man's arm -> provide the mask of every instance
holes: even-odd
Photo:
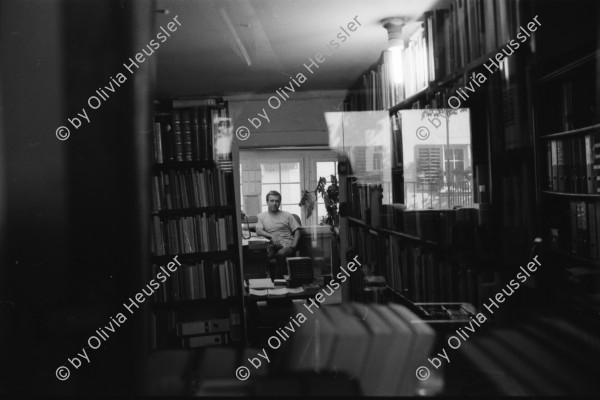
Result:
[[[256,226],[256,234],[267,238],[270,239],[272,239],[272,235],[271,235],[268,233],[262,228],[258,226]]]
[[[293,241],[291,246],[292,246],[295,251],[297,248],[298,243],[301,235],[300,229],[296,229],[294,233],[294,236]]]
[[[279,246],[280,244],[279,240],[272,235],[268,233],[263,229],[258,227],[256,227],[256,234],[264,237],[270,240],[275,245]]]

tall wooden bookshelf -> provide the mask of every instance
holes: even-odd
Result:
[[[534,36],[532,31],[511,56],[505,56],[495,72],[488,69],[489,59],[502,52],[517,35],[521,26],[534,18],[530,2],[505,0],[490,2],[456,0],[447,3],[448,8],[427,12],[421,19],[423,27],[412,35],[403,52],[403,84],[393,84],[390,57],[385,51],[380,64],[359,79],[345,103],[345,111],[388,110],[392,122],[393,164],[392,171],[392,205],[377,205],[379,225],[375,225],[355,212],[362,209],[372,214],[374,204],[367,202],[357,207],[355,203],[370,196],[353,196],[353,179],[346,179],[348,210],[348,248],[359,253],[369,266],[365,273],[384,276],[393,296],[405,302],[469,302],[477,307],[494,292],[506,271],[521,264],[529,255],[535,235],[535,182],[534,141],[532,133],[532,98],[529,84]],[[401,110],[429,110],[456,108],[451,96],[460,99],[459,108],[470,109],[472,173],[472,204],[456,209],[399,211],[397,203],[405,203],[402,160],[402,135],[399,119]],[[351,298],[364,299],[365,283],[359,278],[351,286]],[[485,77],[485,82],[474,83],[481,74]],[[465,92],[465,86],[473,85],[474,90]],[[408,88],[407,82],[418,82]],[[460,96],[461,91],[469,96]]]
[[[598,325],[600,306],[600,125],[599,101],[600,47],[597,35],[597,19],[600,11],[597,2],[575,1],[567,10],[561,9],[557,14],[556,5],[539,2],[537,12],[555,16],[549,23],[576,24],[580,29],[563,31],[559,35],[550,31],[540,36],[535,78],[536,110],[537,199],[540,213],[540,231],[543,236],[546,265],[543,286],[549,302],[572,313],[591,318]]]
[[[211,98],[187,102],[161,101],[156,104],[153,128],[152,208],[151,225],[152,276],[156,276],[176,255],[180,264],[172,276],[153,293],[153,309],[151,317],[151,346],[152,350],[167,348],[190,348],[218,345],[245,343],[241,268],[239,260],[236,227],[238,223],[234,197],[233,177],[230,162],[217,161],[213,149],[213,124],[217,118],[227,118],[227,104],[220,99]]]

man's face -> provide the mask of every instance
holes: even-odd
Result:
[[[268,200],[268,210],[271,212],[276,212],[279,210],[280,204],[280,200],[278,196],[273,195],[269,195]]]

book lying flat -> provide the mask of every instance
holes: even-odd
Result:
[[[285,296],[287,293],[287,288],[284,287],[282,288],[268,289],[267,291],[269,296]]]
[[[289,294],[293,294],[304,293],[303,287],[295,288],[277,287],[279,288],[267,289],[254,289],[250,288],[249,291],[250,295],[261,296],[267,296],[271,297],[278,296],[285,296]]]
[[[254,289],[250,288],[249,290],[249,294],[251,295],[260,296],[267,296],[267,289]]]
[[[252,289],[270,289],[274,288],[274,285],[270,278],[261,278],[257,279],[249,279],[249,288]]]

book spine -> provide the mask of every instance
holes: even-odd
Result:
[[[191,125],[192,125],[191,116],[190,110],[185,109],[181,111],[181,127],[182,145],[183,161],[192,161],[193,159],[192,134]]]
[[[596,188],[595,186],[596,182],[593,175],[593,163],[594,165],[592,135],[586,135],[584,139],[585,163],[585,177],[586,189],[584,193],[592,194],[596,192]]]
[[[590,258],[594,260],[598,260],[598,246],[597,223],[596,208],[596,204],[590,201],[587,205],[587,221],[589,237],[589,254]]]
[[[174,148],[174,153],[175,161],[184,161],[182,133],[181,130],[181,112],[178,110],[173,110],[171,115],[172,121],[172,133]]]
[[[154,162],[159,163],[163,163],[162,134],[162,127],[160,122],[156,121],[154,124],[153,136],[154,150],[153,155],[154,153]]]
[[[202,160],[201,155],[201,144],[200,123],[200,119],[198,107],[193,107],[191,110],[191,129],[192,151],[192,160],[197,161]]]

